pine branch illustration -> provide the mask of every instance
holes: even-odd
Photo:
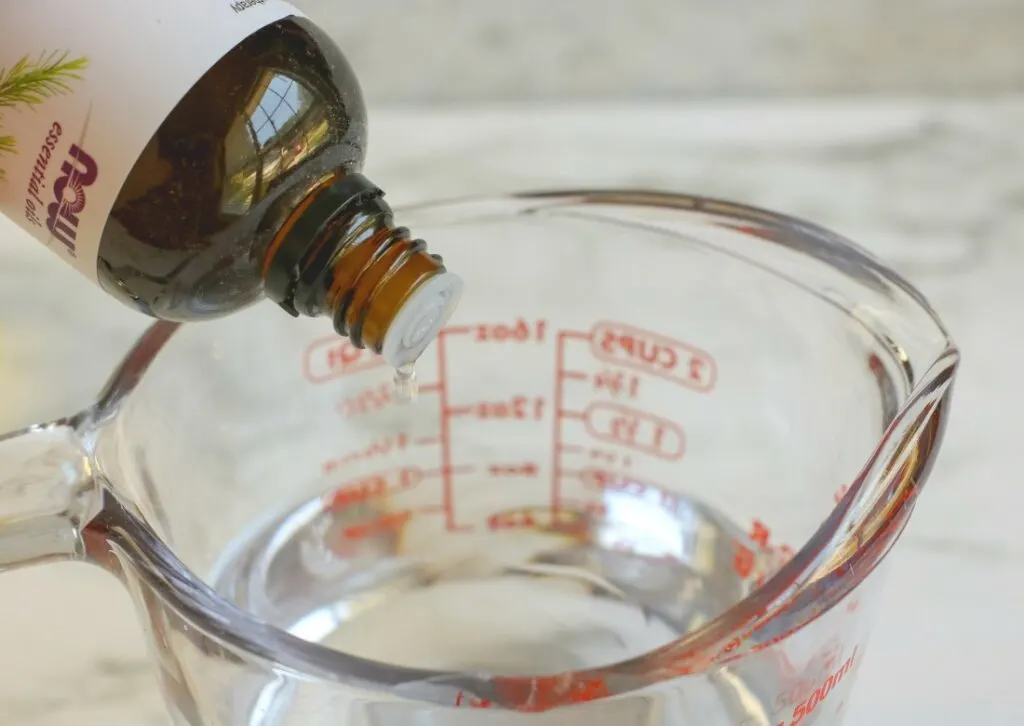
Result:
[[[48,54],[44,52],[35,60],[26,55],[9,68],[0,68],[0,112],[5,108],[13,108],[20,105],[30,107],[41,103],[50,98],[71,92],[70,81],[82,79],[81,73],[88,66],[88,59],[83,57],[68,60],[68,52],[53,52]],[[16,139],[12,136],[0,136],[0,156],[17,154]],[[0,165],[0,183],[5,181],[5,171]],[[2,113],[0,113],[0,132],[2,130]]]
[[[27,54],[8,69],[0,69],[0,109],[23,105],[31,106],[39,104],[48,99],[71,91],[70,80],[81,80],[81,74],[88,64],[88,59],[83,57],[69,60],[67,52],[53,52],[48,54],[44,53],[34,61]]]

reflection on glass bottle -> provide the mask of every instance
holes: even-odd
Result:
[[[357,81],[342,53],[317,27],[305,19],[289,18],[257,31],[228,53],[190,89],[155,133],[122,188],[102,235],[97,273],[105,289],[150,315],[181,322],[215,317],[238,310],[267,295],[293,315],[331,315],[336,331],[351,338],[356,346],[396,354],[394,365],[412,362],[455,308],[462,284],[404,228],[395,226],[381,192],[358,174],[363,161],[366,133],[365,109]],[[403,324],[422,326],[427,321],[426,335],[408,345],[409,331],[388,330]]]
[[[195,84],[157,130],[123,186],[101,241],[99,271],[103,286],[158,317],[188,320],[222,314],[262,297],[260,262],[275,231],[288,212],[321,176],[338,171],[358,171],[362,161],[365,133],[365,110],[354,74],[343,56],[318,28],[305,20],[289,19],[265,28],[238,44]]]
[[[268,189],[265,180],[271,180],[301,163],[328,137],[329,125],[323,106],[312,91],[299,80],[283,72],[266,71],[257,87],[262,91],[253,94],[254,105],[236,119],[226,140],[226,160],[238,160],[239,169],[228,168],[229,185],[225,186],[223,209],[226,214],[245,215],[255,199],[266,196]]]

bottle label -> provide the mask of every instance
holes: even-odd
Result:
[[[225,54],[252,33],[280,19],[303,14],[282,0],[87,0],[0,0],[0,211],[95,282],[99,240],[119,191],[149,140],[182,97]]]

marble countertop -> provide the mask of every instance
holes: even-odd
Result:
[[[851,726],[1007,724],[1020,720],[1013,702],[1024,635],[1018,624],[1024,601],[1024,490],[1017,485],[1024,390],[1019,383],[1020,323],[1024,300],[1024,98],[943,103],[910,99],[869,102],[711,103],[678,105],[374,110],[371,116],[371,153],[366,173],[389,192],[391,203],[518,188],[621,184],[665,187],[737,199],[811,218],[851,237],[890,261],[929,296],[965,352],[945,450],[892,564],[875,632],[858,679],[847,722]],[[87,567],[55,565],[0,576],[0,721],[38,726],[167,726],[129,598],[110,578]],[[67,413],[87,402],[145,321],[108,299],[0,218],[0,430]]]

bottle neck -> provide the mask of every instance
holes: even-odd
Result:
[[[391,208],[383,201],[383,192],[359,173],[328,178],[309,193],[288,218],[267,250],[263,271],[267,296],[293,316],[330,316],[335,330],[357,346],[387,356],[387,338],[400,316],[404,326],[413,325],[417,330],[397,333],[407,343],[414,332],[432,338],[454,309],[462,284],[445,269],[440,256],[429,254],[425,241],[413,239],[407,229],[394,226]],[[409,301],[428,288],[440,292],[440,299],[427,305],[419,320],[410,320]],[[431,340],[399,346],[405,351],[390,363],[397,366],[413,360]],[[439,321],[430,318],[430,310],[444,319]]]

